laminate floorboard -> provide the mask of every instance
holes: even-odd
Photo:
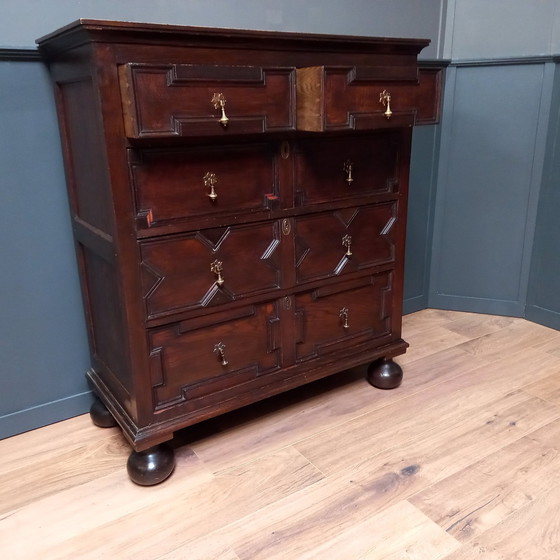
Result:
[[[406,355],[396,359],[405,367],[402,387],[389,391],[375,390],[364,380],[365,368],[356,368],[185,430],[175,436],[177,466],[172,478],[157,487],[140,488],[128,480],[125,467],[129,449],[118,428],[94,428],[88,414],[0,441],[0,550],[4,559],[261,560],[353,559],[428,560],[545,560],[560,559],[560,332],[521,319],[428,309],[404,317],[403,337],[412,345]]]

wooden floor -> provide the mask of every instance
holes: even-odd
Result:
[[[87,415],[0,441],[0,558],[9,559],[290,560],[318,558],[322,560],[366,559],[465,560],[474,558],[536,560],[560,559],[560,332],[519,319],[443,311],[427,310],[404,317],[404,335],[412,347],[399,360],[405,371],[403,386],[390,392],[370,388],[360,371],[348,372],[184,431],[176,440],[177,470],[167,482],[152,488],[140,488],[129,481],[124,468],[129,449],[118,429],[93,428]]]

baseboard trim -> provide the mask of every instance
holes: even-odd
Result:
[[[428,306],[427,298],[423,293],[422,295],[404,299],[403,304],[403,315],[410,314],[427,308]]]
[[[427,307],[438,309],[478,313],[496,315],[518,317],[525,317],[525,305],[521,302],[506,300],[498,300],[457,296],[450,296],[438,294],[431,294],[429,300]]]
[[[91,391],[87,391],[79,394],[26,409],[2,416],[0,416],[0,440],[9,437],[86,413],[91,405],[93,398]]]
[[[526,310],[526,316],[527,320],[558,330],[560,330],[560,313],[547,309],[536,306],[527,305]]]

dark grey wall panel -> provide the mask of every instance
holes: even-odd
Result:
[[[0,236],[2,243],[0,282],[0,352],[1,356],[0,437],[36,426],[37,416],[45,423],[83,410],[87,388],[82,375],[89,361],[70,225],[52,93],[45,68],[40,62],[0,62],[0,166],[2,170]],[[52,407],[49,402],[65,400],[61,407]]]
[[[404,300],[403,309],[405,313],[410,313],[426,308],[428,304],[429,279],[433,225],[433,216],[437,181],[440,129],[439,125],[415,127],[413,135],[409,197],[409,210],[407,226],[407,239],[406,243]]]
[[[540,198],[533,249],[533,257],[529,285],[526,314],[527,318],[560,330],[560,252],[559,248],[560,238],[560,80],[560,69],[556,65],[555,70],[550,125]]]
[[[441,5],[445,0],[377,0],[373,2],[369,0],[308,0],[304,3],[300,0],[211,0],[175,0],[157,1],[149,0],[122,1],[108,0],[27,0],[23,3],[12,0],[3,0],[0,21],[0,36],[3,46],[21,47],[33,45],[36,38],[79,18],[110,19],[221,27],[377,36],[423,37],[432,39],[432,45],[423,51],[422,57],[435,58],[438,52]]]
[[[560,262],[555,251],[559,230],[555,218],[560,210],[555,187],[559,180],[554,161],[556,146],[553,133],[546,138],[549,127],[556,127],[558,101],[558,92],[551,106],[554,67],[552,56],[560,53],[560,5],[557,0],[525,1],[447,0],[443,56],[452,60],[446,94],[434,236],[430,305],[445,308],[525,316],[539,322],[560,327],[557,272]],[[535,215],[541,195],[538,221]],[[545,150],[549,155],[544,168]],[[511,64],[517,58],[521,64]]]
[[[525,291],[528,271],[525,266],[529,259],[533,229],[539,176],[535,176],[533,165],[539,148],[541,108],[545,70],[545,64],[514,65],[460,66],[448,72],[450,82],[446,87],[446,105],[442,135],[442,150],[435,223],[430,306],[501,314],[524,315]]]
[[[446,43],[443,56],[454,60],[471,59],[479,60],[554,54],[559,52],[560,26],[560,6],[557,0],[449,0]]]

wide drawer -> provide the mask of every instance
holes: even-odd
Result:
[[[386,131],[381,134],[323,139],[312,139],[301,141],[295,154],[295,165],[296,199],[299,205],[307,205],[361,197],[371,195],[398,191],[399,152],[402,147],[400,131]]]
[[[135,150],[130,152],[130,165],[137,215],[137,222],[140,228],[152,228],[191,218],[208,216],[219,217],[266,211],[277,205],[280,189],[276,167],[276,157],[273,145],[264,144],[228,146],[155,150]]]
[[[373,340],[378,340],[391,335],[392,272],[389,271],[352,281],[322,287],[295,296],[296,326],[296,356],[298,361],[310,360],[329,353],[343,351],[360,344],[371,344]]]
[[[154,397],[154,409],[158,410],[184,403],[184,411],[217,403],[237,386],[280,368],[279,318],[276,303],[272,302],[213,314],[149,331],[151,377]]]
[[[152,319],[174,313],[231,302],[245,297],[252,296],[280,288],[281,280],[279,248],[280,230],[278,222],[266,222],[247,226],[227,227],[196,231],[167,238],[160,238],[142,242],[140,246],[143,290],[147,317]]]
[[[331,277],[356,271],[370,267],[395,262],[395,232],[397,216],[397,202],[390,202],[361,207],[354,207],[300,217],[295,219],[295,237],[296,279],[299,283]]]
[[[370,130],[380,128],[411,126],[415,122],[421,90],[416,67],[412,67],[413,73],[405,80],[394,81],[385,79],[375,68],[363,67],[339,67],[318,66],[297,69],[297,125],[299,130],[315,131],[354,130]]]
[[[119,67],[122,103],[125,121],[125,134],[131,139],[166,137],[181,137],[257,133],[272,131],[287,131],[295,129],[295,72],[293,68],[180,64],[161,65],[130,63]]]

